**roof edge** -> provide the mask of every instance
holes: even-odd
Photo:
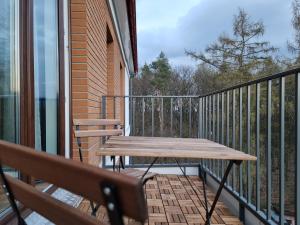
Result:
[[[137,73],[138,71],[138,64],[137,45],[137,38],[136,19],[136,0],[126,0],[127,7],[127,11],[129,24],[130,36],[132,49],[134,68],[134,72]]]

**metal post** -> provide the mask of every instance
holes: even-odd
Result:
[[[215,141],[215,95],[212,95],[212,140]],[[214,174],[215,172],[215,164],[216,160],[210,160],[212,164],[212,170]]]
[[[144,122],[145,116],[145,100],[146,99],[142,98],[142,136],[145,136],[145,120]]]
[[[217,110],[217,121],[216,123],[217,127],[216,138],[216,142],[220,143],[220,95],[218,92],[217,96],[217,100],[216,104]],[[217,172],[218,179],[220,176],[220,161],[218,158],[217,163],[217,168],[218,174]]]
[[[161,119],[160,130],[160,136],[164,136],[163,132],[164,128],[164,100],[165,99],[161,98],[161,113],[160,111],[161,115]]]
[[[182,127],[183,123],[182,125],[183,120],[182,122],[183,116],[182,117],[183,110],[182,112],[183,108],[183,103],[182,98],[179,99],[180,105],[180,137],[182,137],[182,131],[183,125]]]
[[[221,143],[224,145],[225,144],[224,139],[224,101],[225,95],[224,97],[225,93],[223,92],[222,91],[221,100]],[[224,166],[224,160],[222,160],[221,163],[221,176],[223,176]]]
[[[296,117],[295,123],[296,129],[296,141],[295,139],[296,145],[296,149],[295,147],[296,153],[296,168],[296,177],[295,175],[296,182],[295,180],[296,186],[296,225],[299,225],[300,223],[300,192],[299,194],[300,186],[300,103],[299,105],[300,97],[300,93],[299,89],[300,85],[300,81],[299,77],[300,75],[298,72],[295,76],[295,83],[296,93],[295,97],[296,107],[295,105]]]
[[[251,146],[251,86],[248,86],[247,89],[247,154],[250,154]],[[250,161],[247,161],[247,200],[249,204],[251,201],[251,195],[252,189],[251,191],[252,184],[251,186],[252,181],[251,176],[251,170],[250,165],[251,167]]]
[[[106,100],[107,100],[106,96],[102,96],[102,100],[101,113],[102,114],[101,117],[102,119],[106,119]],[[106,165],[106,158],[104,155],[102,158],[102,166],[105,167]],[[101,139],[101,143],[104,144],[105,142],[105,137],[102,137]],[[101,127],[104,129],[105,129],[105,126]]]
[[[271,156],[272,158],[271,149],[271,136],[272,116],[272,105],[271,107],[272,99],[272,81],[270,80],[268,81],[267,96],[267,219],[270,220],[271,218],[272,211],[271,207],[272,197],[272,173]]]
[[[208,124],[209,122],[208,126],[209,124],[208,129],[208,139],[211,139],[211,129],[212,131],[211,126],[211,96],[209,96],[208,99],[209,100],[208,103]]]
[[[101,114],[102,114],[101,117],[103,119],[107,118],[106,117],[106,96],[102,96],[102,101]]]
[[[135,114],[136,106],[135,108],[136,104],[136,99],[134,98],[132,98],[133,102],[133,106],[132,117],[132,135],[134,136],[136,132],[135,131]]]
[[[152,111],[151,122],[152,134],[152,138],[154,135],[154,99],[155,98],[151,97]]]
[[[228,176],[231,169],[234,164],[240,165],[241,163],[241,161],[235,161],[231,160],[227,168],[221,181],[218,189],[214,200],[211,206],[208,216],[207,216],[205,224],[210,224],[210,219],[214,211],[216,205],[221,194],[222,190],[224,186]]]
[[[202,98],[199,98],[198,105],[198,138],[202,138],[202,117],[201,119],[202,113]]]
[[[236,96],[235,89],[233,89],[232,92],[232,148],[234,148],[235,150],[236,138],[235,140],[236,136],[235,129],[236,123],[235,119],[236,115],[235,109],[236,111]],[[236,167],[237,166],[233,165],[232,174],[232,189],[235,190],[236,172]]]
[[[260,209],[260,85],[259,82],[256,86],[256,155],[257,159],[256,164],[256,210],[259,211]]]
[[[229,108],[230,104],[230,95],[228,90],[226,95],[227,99],[226,104],[227,102],[226,111],[227,111],[226,116],[227,121],[226,122],[227,127],[225,128],[227,128],[226,133],[226,144],[229,148],[229,140],[230,134],[229,135],[230,130],[229,132],[230,128],[230,123],[229,125],[230,121],[229,122],[230,117],[229,112],[230,112]]]
[[[285,213],[285,162],[285,78],[281,76],[280,81],[280,202],[280,225],[284,225],[285,221],[284,213]]]
[[[212,140],[215,141],[215,95],[212,95],[212,126],[213,124],[212,129]]]
[[[189,98],[189,138],[193,137],[192,136],[191,131],[191,126],[192,120],[191,122],[192,118],[192,111],[191,113],[192,107],[192,100],[193,99]]]
[[[205,97],[205,136],[208,140],[209,137],[208,124],[209,117],[208,119],[208,97]]]
[[[170,101],[170,131],[172,138],[173,136],[173,98],[171,98]]]
[[[220,142],[220,106],[219,108],[220,104],[220,96],[221,95],[217,94],[217,107],[216,105],[217,109],[217,135],[216,140],[219,144]]]
[[[243,151],[243,90],[241,87],[239,90],[239,147],[240,151]],[[239,168],[239,195],[242,196],[243,196],[243,168],[241,165]]]
[[[113,100],[113,115],[114,117],[112,118],[116,119],[116,98],[114,95]]]

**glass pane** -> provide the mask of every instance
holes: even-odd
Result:
[[[1,0],[0,15],[0,138],[10,142],[19,143],[19,56],[18,23],[18,8],[17,1],[13,0]],[[0,193],[0,213],[2,213],[9,205],[6,197],[1,188]],[[3,170],[13,176],[18,177],[18,172],[7,167]]]
[[[59,75],[58,50],[58,19],[57,0],[46,0],[42,1],[38,0],[34,0],[34,67],[35,75],[34,73],[35,83],[35,148],[53,154],[57,154],[57,134],[58,122],[57,118],[58,102],[58,92],[59,86],[58,79]]]

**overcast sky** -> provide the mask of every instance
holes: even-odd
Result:
[[[139,65],[141,66],[146,62],[150,62],[156,58],[160,51],[164,51],[173,65],[195,65],[195,61],[186,56],[184,50],[204,50],[207,45],[215,41],[221,33],[232,34],[232,27],[233,15],[237,14],[239,7],[244,9],[250,16],[253,21],[262,20],[266,31],[263,39],[269,41],[276,47],[280,48],[280,55],[287,54],[286,46],[287,40],[293,40],[293,31],[291,23],[291,0],[137,0],[137,19],[138,39]]]

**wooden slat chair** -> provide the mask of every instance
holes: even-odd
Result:
[[[104,138],[104,142],[110,138],[108,137],[114,136],[118,136],[123,134],[123,130],[121,127],[121,121],[117,119],[73,119],[73,123],[76,128],[74,133],[76,138],[79,149],[79,155],[82,162],[82,156],[81,137],[100,137]],[[151,172],[146,173],[142,170],[131,168],[124,168],[124,161],[123,157],[119,157],[118,163],[120,168],[121,166],[123,169],[119,171],[123,174],[135,177],[141,179],[144,185],[149,179],[154,179],[156,174]],[[91,126],[100,126],[104,129],[93,130],[84,130],[79,128],[82,126],[88,127]],[[114,128],[110,129],[105,129],[107,126]],[[115,159],[113,156],[112,158],[115,165]]]
[[[49,194],[39,191],[34,187],[3,172],[3,166],[8,166],[17,170],[27,175],[43,180],[100,204],[107,208],[108,216],[111,224],[123,225],[123,216],[127,216],[139,222],[144,223],[147,218],[147,214],[146,203],[144,197],[142,182],[135,178],[123,175],[61,157],[52,155],[23,146],[2,141],[0,141],[0,160],[1,164],[0,169],[1,180],[12,207],[18,218],[19,225],[26,225],[26,221],[22,218],[17,206],[16,200],[23,204],[26,208],[30,208],[54,223],[60,225],[72,224],[73,225],[87,225],[106,224],[93,217],[54,198]]]

